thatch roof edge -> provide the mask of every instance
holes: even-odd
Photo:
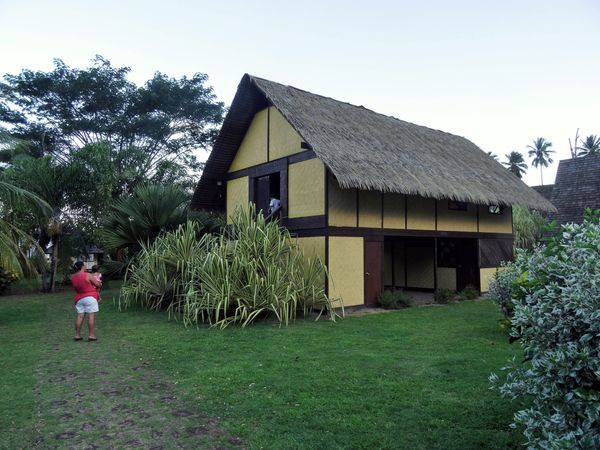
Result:
[[[250,122],[252,112],[266,105],[275,107],[336,178],[343,188],[356,188],[483,204],[518,205],[531,209],[555,211],[555,207],[543,197],[486,155],[480,148],[466,138],[412,123],[358,106],[247,74],[239,82],[237,92],[214,146],[193,198],[192,207],[203,209],[224,209],[223,193],[213,185],[223,179]],[[353,116],[351,122],[343,113]],[[459,159],[463,155],[468,162]]]

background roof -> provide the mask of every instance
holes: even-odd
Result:
[[[600,154],[573,159],[561,160],[559,164],[555,184],[551,185],[533,187],[551,201],[559,211],[548,218],[556,219],[559,225],[570,222],[581,223],[586,208],[600,209]]]

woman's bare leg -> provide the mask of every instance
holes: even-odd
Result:
[[[77,314],[75,324],[75,338],[77,339],[81,338],[81,334],[80,333],[84,318],[84,313],[80,313],[82,314]]]
[[[88,318],[89,338],[94,339],[96,338],[94,333],[95,319],[95,313],[88,313]]]

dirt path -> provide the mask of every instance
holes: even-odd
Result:
[[[153,369],[137,355],[135,347],[111,331],[108,324],[103,324],[99,342],[75,341],[65,337],[72,326],[73,314],[66,308],[60,319],[48,324],[42,357],[37,364],[35,393],[36,399],[37,449],[174,449],[241,448],[245,447],[238,438],[226,435],[220,428],[217,420],[206,416],[197,405],[183,398],[174,384],[158,371]]]

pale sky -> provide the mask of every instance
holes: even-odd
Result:
[[[74,1],[0,0],[0,74],[20,72],[22,68],[52,70],[52,58],[60,58],[73,67],[84,67],[99,53],[117,66],[131,66],[131,80],[141,85],[157,70],[174,77],[206,72],[218,98],[229,106],[242,75],[248,73],[358,105],[414,123],[464,136],[485,150],[503,156],[514,149],[526,154],[526,147],[539,135],[554,143],[555,160],[569,158],[569,143],[578,127],[582,136],[600,133],[600,0],[498,0],[300,1],[172,1],[80,0]],[[531,185],[540,184],[539,170],[530,168],[524,181]],[[544,172],[545,185],[553,182],[557,162]]]

